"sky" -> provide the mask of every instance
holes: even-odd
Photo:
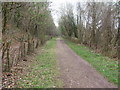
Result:
[[[88,2],[92,1],[94,0],[92,0],[50,0],[48,1],[52,2],[50,6],[51,12],[55,25],[58,26],[58,21],[60,16],[60,12],[61,6],[62,8],[64,4],[69,3],[73,4],[73,6],[77,6],[76,5],[76,3],[79,2],[86,2],[90,1]],[[97,2],[115,2],[120,0],[95,0],[93,1]],[[75,8],[76,7],[74,7],[74,8]]]

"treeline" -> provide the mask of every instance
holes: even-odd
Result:
[[[61,17],[59,20],[59,29],[60,29],[63,36],[68,38],[78,43],[83,44],[98,52],[100,52],[105,55],[108,56],[115,58],[120,58],[120,15],[120,2],[106,2],[108,3],[102,2],[90,2],[82,3],[78,2],[75,8],[74,7],[72,4],[66,4],[66,6],[65,7],[61,9]]]
[[[3,72],[10,72],[12,67],[13,67],[19,63],[20,61],[25,59],[25,56],[30,54],[34,52],[35,48],[37,48],[45,43],[46,40],[51,38],[54,36],[56,36],[56,28],[52,18],[51,13],[49,7],[49,3],[47,2],[42,2],[38,3],[32,2],[2,2],[2,24],[3,22],[2,31],[2,66]]]

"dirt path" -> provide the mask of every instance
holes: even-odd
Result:
[[[57,40],[57,51],[56,51],[57,53],[58,61],[61,73],[61,77],[63,80],[65,89],[66,88],[114,88],[117,87],[107,81],[103,76],[99,73],[87,62],[74,53],[64,42],[64,41],[59,38]]]

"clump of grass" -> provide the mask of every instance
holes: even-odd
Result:
[[[55,38],[47,42],[47,44],[42,48],[42,52],[37,55],[35,59],[36,59],[36,64],[35,62],[32,66],[31,64],[31,72],[26,75],[27,76],[22,77],[22,79],[18,82],[19,87],[30,88],[53,88],[58,87],[56,88],[62,87],[62,82],[59,77],[60,73],[59,75],[59,70],[58,70],[56,61],[55,52],[56,39]]]
[[[115,83],[113,84],[118,84],[118,61],[113,60],[107,57],[100,55],[102,54],[95,53],[88,48],[82,45],[78,45],[72,42],[68,41],[66,41],[67,45],[80,56],[84,59],[88,61],[95,69],[96,67],[96,71],[97,70],[102,74],[104,74],[102,75],[108,79],[108,81]]]

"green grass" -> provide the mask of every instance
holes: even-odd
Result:
[[[42,52],[38,54],[35,58],[37,60],[36,62],[38,63],[33,63],[35,64],[31,65],[31,72],[26,75],[27,76],[22,77],[22,79],[18,82],[18,86],[20,87],[29,88],[51,88],[58,87],[56,88],[62,87],[62,81],[57,77],[61,77],[60,76],[59,70],[58,70],[56,61],[55,52],[56,39],[55,38],[47,42],[45,46],[42,48]]]
[[[104,74],[102,75],[108,79],[108,81],[109,81],[115,84],[118,84],[118,61],[113,60],[107,57],[100,55],[102,54],[95,53],[88,48],[82,45],[78,45],[72,42],[66,40],[67,45],[80,56],[87,61],[102,74]]]

